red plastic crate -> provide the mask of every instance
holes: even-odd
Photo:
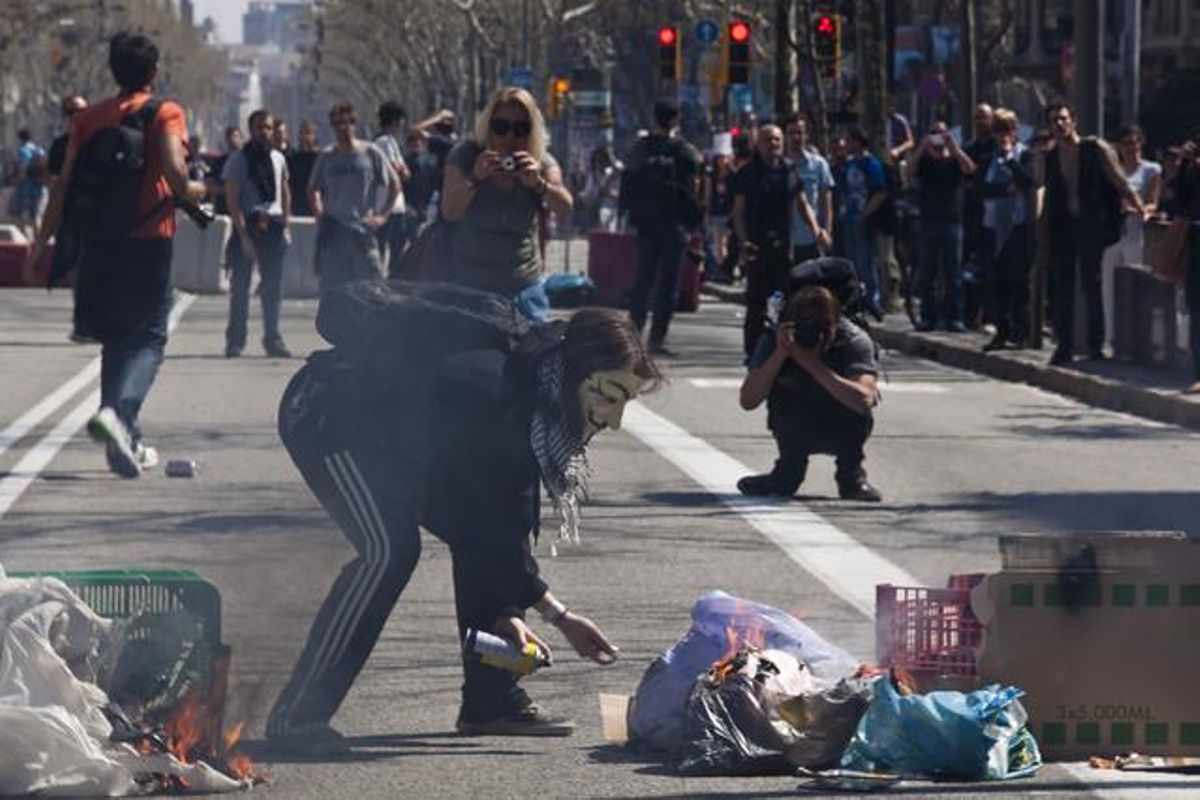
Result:
[[[970,581],[951,579],[952,588],[902,587],[885,584],[876,586],[876,638],[877,656],[880,666],[904,668],[920,680],[927,681],[948,676],[976,676],[976,656],[982,641],[982,626],[970,608],[970,588],[962,584]]]

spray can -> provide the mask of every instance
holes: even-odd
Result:
[[[507,640],[489,633],[469,628],[464,641],[464,654],[468,657],[490,666],[508,671],[518,676],[530,675],[539,668],[550,666],[550,662],[534,643],[527,643],[523,649]]]
[[[777,290],[772,293],[768,299],[766,309],[766,316],[768,323],[771,328],[777,328],[779,324],[783,309],[785,298],[782,291]]]

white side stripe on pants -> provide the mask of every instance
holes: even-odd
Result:
[[[313,652],[309,668],[304,677],[269,722],[268,727],[273,730],[281,726],[286,727],[295,704],[302,698],[313,678],[334,661],[334,653],[340,654],[365,610],[367,602],[376,589],[386,569],[389,544],[382,523],[376,528],[372,523],[376,520],[366,510],[358,494],[349,484],[353,477],[345,466],[353,460],[347,450],[324,457],[325,467],[347,506],[355,523],[363,534],[366,552],[350,587],[341,597],[337,608],[331,617],[317,649]],[[361,486],[362,492],[370,498],[370,493],[364,482]],[[361,481],[361,474],[355,465],[354,471]]]

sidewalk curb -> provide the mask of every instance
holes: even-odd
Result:
[[[1131,414],[1166,423],[1200,430],[1200,401],[1190,399],[1174,391],[1140,387],[1112,379],[1049,365],[1043,361],[1036,363],[1001,353],[984,353],[973,346],[947,341],[936,334],[924,334],[913,331],[898,331],[875,327],[871,331],[873,337],[883,347],[1009,382],[1023,383],[1073,398],[1090,405]],[[725,302],[745,304],[742,289],[731,286],[703,284],[701,293]]]

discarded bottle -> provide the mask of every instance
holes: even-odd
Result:
[[[166,477],[181,478],[193,478],[198,470],[198,466],[195,461],[188,459],[171,459],[166,463],[165,470]]]
[[[534,643],[528,643],[522,648],[507,640],[489,633],[469,628],[464,641],[464,654],[468,657],[490,666],[508,671],[518,676],[528,675],[543,667],[550,666],[551,662]]]
[[[769,326],[773,328],[778,327],[782,313],[785,299],[784,295],[782,291],[777,290],[768,298],[766,310],[766,316]]]

